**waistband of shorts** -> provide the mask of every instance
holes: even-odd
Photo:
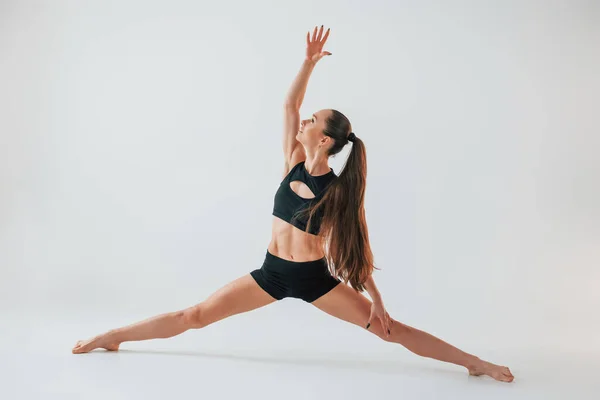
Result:
[[[322,264],[327,264],[326,257],[321,258],[321,259],[306,261],[293,261],[284,259],[272,254],[267,249],[266,254],[266,259],[269,260],[281,262],[291,264],[297,266],[309,265]]]

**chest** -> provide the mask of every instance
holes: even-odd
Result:
[[[306,182],[299,180],[283,180],[281,183],[275,195],[275,204],[277,208],[282,209],[292,213],[297,210],[308,206],[320,197],[318,189],[314,187],[312,189]]]
[[[304,167],[304,163],[302,162],[292,168],[288,175],[282,180],[275,195],[275,205],[274,210],[277,214],[282,215],[290,216],[294,214],[299,210],[310,206],[310,205],[319,201],[325,193],[326,190],[336,176],[333,172],[319,176],[311,176]]]

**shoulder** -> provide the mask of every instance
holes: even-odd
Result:
[[[295,166],[301,162],[304,162],[306,159],[306,154],[304,148],[301,144],[297,144],[292,152],[288,161],[289,166],[291,167]]]
[[[286,161],[283,176],[285,176],[295,167],[306,160],[306,156],[304,148],[300,143],[294,149],[289,157]]]

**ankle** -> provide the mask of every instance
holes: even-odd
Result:
[[[103,334],[102,337],[103,341],[109,344],[121,344],[123,341],[119,334],[119,333],[118,329],[113,329]]]
[[[466,368],[470,370],[479,369],[483,366],[483,361],[479,358],[475,356],[469,356],[466,361],[463,365]]]

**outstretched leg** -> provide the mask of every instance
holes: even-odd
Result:
[[[392,319],[391,332],[389,337],[384,334],[379,320],[374,320],[368,330],[387,341],[401,344],[409,350],[418,355],[463,366],[468,369],[470,375],[488,375],[499,381],[511,382],[514,378],[509,369],[505,367],[486,362],[447,343],[438,338],[418,329],[409,326]],[[339,284],[335,288],[312,303],[315,306],[325,312],[338,318],[365,328],[370,315],[371,304],[370,300],[347,285]]]
[[[103,348],[113,352],[117,350],[122,342],[174,337],[190,329],[198,329],[230,316],[256,309],[276,301],[273,297],[266,293],[256,282],[251,275],[247,274],[231,282],[218,290],[201,303],[183,310],[158,315],[125,327],[114,329],[85,341],[79,341],[72,350],[73,354],[85,353],[97,348]]]

